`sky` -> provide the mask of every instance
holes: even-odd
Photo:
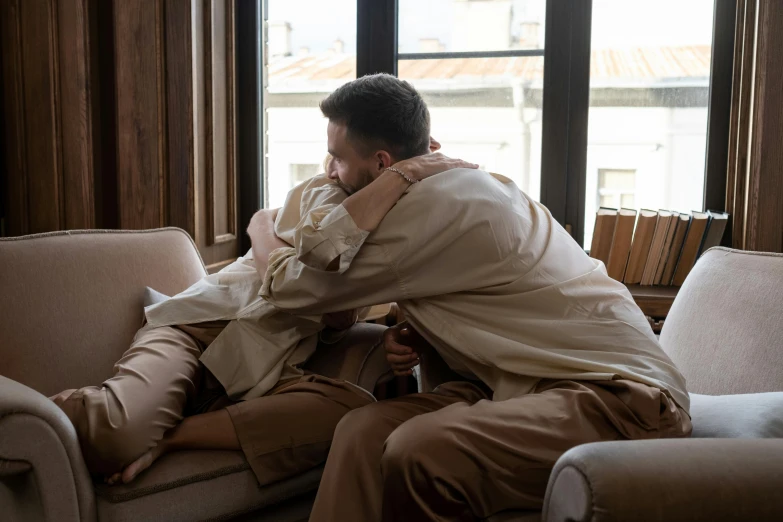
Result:
[[[708,45],[711,41],[713,0],[593,0],[592,48],[631,46],[684,45],[697,44]],[[338,37],[344,41],[346,52],[354,53],[356,44],[356,0],[267,0],[269,20],[290,22],[292,26],[292,49],[295,53],[300,47],[309,47],[312,52],[325,51]],[[457,0],[399,0],[399,52],[417,52],[419,38],[438,38],[448,48],[452,40],[453,5]],[[526,14],[543,23],[546,0],[498,0],[512,2],[516,23]]]

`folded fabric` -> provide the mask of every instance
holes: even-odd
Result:
[[[145,308],[152,305],[168,300],[171,297],[146,286],[143,301],[143,305]]]

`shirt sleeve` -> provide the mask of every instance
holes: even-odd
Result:
[[[367,240],[361,249],[353,259],[350,270],[343,272],[318,270],[311,267],[301,261],[292,249],[285,248],[276,250],[270,255],[270,262],[259,294],[273,305],[281,309],[293,311],[298,314],[321,314],[399,301],[408,300],[408,295],[395,267],[389,263],[383,246]]]
[[[344,273],[351,265],[354,258],[370,233],[360,229],[355,223],[343,205],[339,204],[321,206],[307,213],[295,230],[294,243],[300,261],[311,268],[325,271],[339,257],[338,273]]]
[[[369,233],[358,228],[342,204],[348,195],[342,188],[322,176],[317,176],[303,186],[293,189],[279,214],[275,227],[276,235],[293,246],[300,261],[306,265],[318,270],[327,270],[338,259],[337,272],[342,273],[346,271]]]

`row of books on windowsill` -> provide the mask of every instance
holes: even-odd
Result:
[[[610,277],[627,284],[681,286],[700,255],[708,249],[719,245],[727,225],[729,214],[714,211],[700,212],[695,211],[689,214],[661,210],[657,211],[645,210],[637,210],[602,208],[598,209],[590,253],[591,257],[604,261]]]

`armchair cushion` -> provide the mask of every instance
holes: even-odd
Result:
[[[763,393],[714,396],[691,394],[691,412],[693,427],[693,437],[706,438],[783,438],[783,391]]]

